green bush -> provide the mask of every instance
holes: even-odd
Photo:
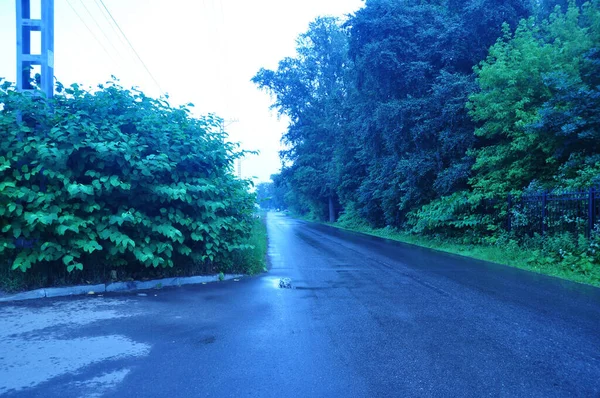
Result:
[[[531,264],[543,268],[554,268],[560,270],[564,273],[571,273],[581,275],[596,284],[600,283],[600,251],[598,250],[600,246],[600,232],[597,227],[588,240],[584,235],[574,236],[573,234],[565,233],[544,237],[537,235],[531,238],[525,240],[523,245],[524,249],[531,251],[535,254],[530,261]]]
[[[112,81],[91,92],[72,85],[50,100],[38,95],[18,93],[10,83],[0,81],[0,253],[0,257],[10,259],[13,270],[21,270],[63,267],[69,272],[89,267],[126,266],[130,269],[154,268],[193,264],[232,264],[235,251],[251,249],[247,242],[251,230],[254,196],[248,192],[248,182],[233,177],[233,162],[240,154],[219,129],[219,119],[214,116],[192,118],[189,106],[173,108],[163,99],[153,99],[136,90],[126,90]]]
[[[343,213],[338,217],[337,224],[343,228],[355,230],[367,230],[372,228],[369,225],[360,215],[356,205],[353,201],[346,204],[346,205]]]
[[[260,215],[256,214],[252,224],[251,232],[246,242],[251,248],[244,250],[240,250],[233,253],[233,261],[229,267],[224,270],[232,273],[244,272],[253,275],[267,271],[266,261],[267,253],[267,231],[264,214]]]

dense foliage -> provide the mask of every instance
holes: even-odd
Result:
[[[328,202],[335,204],[335,213],[353,214],[374,227],[390,226],[421,232],[445,232],[468,231],[476,235],[500,230],[499,218],[506,215],[506,194],[553,187],[586,187],[600,183],[600,128],[599,122],[600,30],[600,1],[578,2],[515,0],[505,1],[479,0],[457,1],[367,0],[365,6],[344,21],[319,17],[298,40],[297,56],[283,59],[276,70],[259,70],[253,81],[273,95],[275,108],[292,120],[283,140],[288,149],[282,153],[285,166],[280,176],[288,205],[326,220]],[[474,215],[475,211],[494,206],[493,198],[503,203],[495,217]]]
[[[253,222],[254,196],[249,193],[248,182],[235,178],[232,172],[234,159],[239,155],[234,144],[227,143],[218,128],[219,120],[212,116],[193,118],[188,107],[171,107],[167,102],[150,98],[138,91],[125,90],[112,81],[92,92],[73,85],[51,99],[16,92],[10,83],[3,82],[0,91],[0,255],[4,259],[11,259],[13,269],[29,270],[60,266],[70,271],[87,267],[175,267],[185,264],[217,264],[223,271],[244,265],[234,263],[242,251],[249,248],[245,243]]]
[[[506,26],[503,37],[490,49],[488,58],[476,70],[480,91],[471,96],[469,106],[473,119],[482,123],[475,133],[480,138],[481,146],[473,151],[475,160],[472,184],[476,190],[499,195],[521,189],[534,182],[549,188],[556,185],[584,187],[600,183],[600,10],[597,2],[584,4],[582,10],[573,6],[565,13],[557,12],[540,24],[533,18],[522,21],[513,35]]]

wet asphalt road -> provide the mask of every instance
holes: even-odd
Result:
[[[0,305],[0,395],[11,397],[237,397],[250,396],[281,397],[386,396],[463,397],[504,396],[509,397],[600,396],[600,290],[534,274],[298,221],[273,213],[268,216],[270,272],[262,276],[214,284],[149,291],[145,297],[132,294],[42,300]],[[279,278],[291,278],[294,289],[278,289]]]

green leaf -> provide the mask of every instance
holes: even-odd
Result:
[[[37,219],[38,219],[38,215],[35,213],[25,213],[25,214],[24,218],[28,225],[34,225]]]
[[[62,236],[63,235],[64,235],[69,228],[67,225],[58,225],[56,228],[57,233]]]
[[[0,182],[0,192],[4,190],[5,189],[10,187],[15,188],[16,186],[15,182],[9,181],[3,181],[5,182]]]
[[[92,253],[97,250],[102,250],[102,246],[96,241],[94,240],[90,240],[84,245],[83,249],[89,253]]]
[[[80,191],[79,185],[77,184],[72,184],[68,186],[67,185],[67,190],[70,195],[73,196],[77,195]]]

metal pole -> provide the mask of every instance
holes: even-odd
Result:
[[[545,235],[547,229],[546,225],[547,211],[547,193],[545,190],[542,195],[542,235]]]
[[[512,197],[510,193],[509,192],[507,199],[507,232],[511,233],[511,213],[512,201]]]
[[[53,96],[54,90],[54,0],[41,0],[41,19],[31,19],[31,0],[16,0],[17,57],[17,89],[21,91],[33,89],[31,71],[31,66],[36,65],[41,65],[41,89],[49,98]],[[31,54],[31,31],[41,31],[41,54]]]
[[[30,20],[30,0],[16,0],[16,16],[17,50],[17,88],[19,91],[23,90],[30,89],[30,64],[24,61],[23,56],[25,54],[30,54],[30,32],[35,29],[23,23]]]
[[[52,97],[54,93],[54,0],[41,0],[42,8],[41,12],[42,24],[42,60],[41,83],[42,89],[48,98]]]
[[[592,235],[592,231],[594,230],[595,220],[595,190],[593,187],[589,189],[588,200],[588,222],[587,235],[589,239]]]

